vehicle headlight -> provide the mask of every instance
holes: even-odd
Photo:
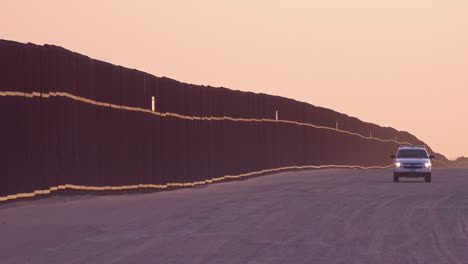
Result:
[[[431,163],[429,162],[427,162],[424,164],[426,168],[427,168],[431,167]]]
[[[395,165],[394,163],[395,167],[400,168],[401,167],[401,163],[399,162],[395,162]]]

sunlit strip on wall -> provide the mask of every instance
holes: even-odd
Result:
[[[308,165],[304,166],[289,166],[263,170],[234,175],[226,175],[219,177],[200,181],[190,182],[168,183],[160,185],[154,184],[141,184],[129,185],[107,186],[90,186],[67,184],[50,187],[49,189],[37,190],[26,193],[21,193],[0,197],[0,202],[22,198],[33,197],[39,195],[49,194],[55,191],[69,189],[76,190],[99,191],[125,190],[144,189],[165,189],[171,187],[192,187],[198,185],[208,184],[229,179],[238,179],[267,173],[278,172],[286,170],[318,169],[330,168],[345,169],[362,169],[366,170],[373,169],[383,169],[392,167],[394,165],[382,166],[368,166],[368,167],[356,165]]]
[[[375,137],[365,136],[358,133],[352,132],[331,127],[322,126],[289,120],[280,120],[264,118],[263,119],[249,118],[240,118],[225,116],[220,117],[210,116],[189,116],[175,113],[152,111],[152,109],[147,109],[136,107],[121,105],[117,105],[109,103],[97,101],[64,92],[55,92],[43,93],[35,92],[29,93],[14,91],[4,91],[0,92],[0,96],[16,96],[29,98],[38,97],[47,98],[59,96],[94,105],[129,111],[140,112],[163,117],[171,117],[189,120],[216,121],[220,121],[225,120],[237,122],[261,122],[282,123],[310,127],[343,133],[369,140],[373,140],[383,142],[391,142],[402,145],[412,145],[408,142],[403,142],[392,139],[382,139]]]

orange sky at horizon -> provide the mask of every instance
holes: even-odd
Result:
[[[124,1],[60,1],[56,0],[30,1],[19,0],[3,2],[0,14],[0,38],[39,44],[54,44],[101,60],[150,73],[157,76],[166,76],[180,81],[283,96],[325,107],[374,123],[410,132],[450,159],[468,155],[468,105],[468,1],[460,0],[433,1],[427,0],[355,0],[245,1],[208,1],[146,0]]]

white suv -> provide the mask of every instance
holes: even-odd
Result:
[[[394,159],[393,180],[394,182],[398,182],[400,177],[424,177],[426,182],[431,182],[431,169],[432,165],[430,159],[434,158],[433,154],[429,156],[427,151],[424,146],[403,146],[398,148],[397,155],[390,155]]]

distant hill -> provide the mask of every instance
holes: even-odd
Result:
[[[464,156],[457,158],[455,161],[451,162],[451,165],[455,167],[468,167],[468,157],[462,157]]]

